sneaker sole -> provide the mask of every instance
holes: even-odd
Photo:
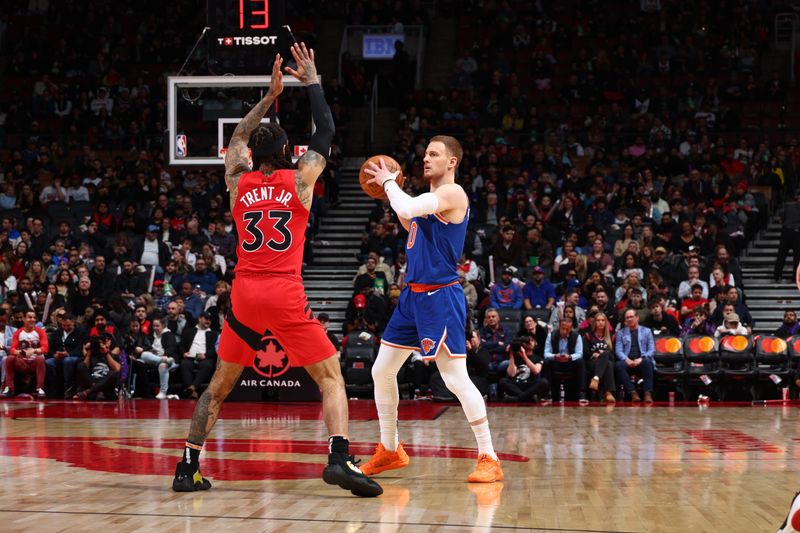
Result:
[[[183,480],[173,479],[172,490],[175,492],[192,492],[209,490],[211,487],[211,483],[204,478],[202,484],[195,484],[190,477],[185,477]]]
[[[322,478],[324,482],[330,485],[335,485],[350,491],[353,495],[361,497],[375,497],[383,494],[383,489],[373,481],[369,480],[366,476],[360,477],[348,474],[338,465],[327,465],[324,470]]]

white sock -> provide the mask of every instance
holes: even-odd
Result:
[[[492,459],[497,460],[497,456],[494,450],[491,438],[490,428],[487,420],[477,425],[471,425],[474,434],[477,442],[479,455],[488,454]]]
[[[398,443],[397,420],[397,409],[399,401],[399,392],[397,386],[397,374],[411,352],[391,347],[381,343],[378,355],[372,369],[376,406],[379,418],[380,434],[380,439],[386,451],[396,451]]]

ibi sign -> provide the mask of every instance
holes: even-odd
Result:
[[[363,59],[393,59],[395,52],[395,42],[399,41],[404,43],[405,38],[404,34],[365,34],[363,37]]]

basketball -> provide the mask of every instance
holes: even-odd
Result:
[[[386,199],[386,195],[382,186],[376,183],[367,183],[373,176],[365,172],[371,162],[379,166],[381,157],[387,168],[393,172],[399,170],[400,172],[396,179],[397,184],[402,188],[405,180],[401,167],[398,162],[389,156],[383,155],[375,155],[366,160],[362,165],[359,172],[359,178],[360,184],[365,193],[371,197],[380,200]]]

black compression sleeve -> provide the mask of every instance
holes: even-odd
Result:
[[[330,109],[326,101],[320,84],[317,83],[307,86],[309,97],[312,117],[316,129],[309,142],[309,149],[314,151],[326,157],[330,156],[330,151],[331,145],[335,131],[335,127]]]

